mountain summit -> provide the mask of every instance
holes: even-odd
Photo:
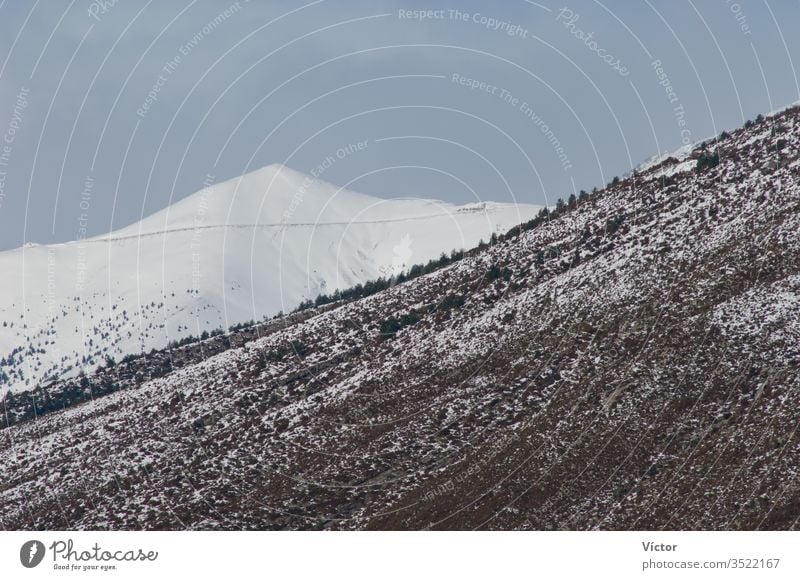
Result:
[[[339,188],[281,165],[271,165],[242,176],[207,187],[134,224],[108,234],[65,244],[27,246],[0,254],[4,283],[0,289],[0,332],[0,350],[5,364],[0,367],[0,389],[33,387],[50,377],[90,370],[107,357],[119,357],[165,346],[182,338],[291,310],[304,300],[382,277],[388,277],[454,249],[467,248],[532,216],[538,208],[524,205],[485,203],[462,206],[426,199],[381,199]]]

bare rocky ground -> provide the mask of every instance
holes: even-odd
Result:
[[[800,215],[800,113],[795,108],[708,143],[685,159],[668,159],[506,235],[492,245],[436,271],[366,298],[310,312],[256,336],[230,335],[228,344],[185,358],[185,363],[71,408],[18,422],[0,431],[0,523],[6,529],[795,529],[800,517]]]

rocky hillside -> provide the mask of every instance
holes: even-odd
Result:
[[[797,529],[800,512],[800,228],[800,111],[794,108],[650,167],[595,193],[578,196],[445,267],[361,299],[327,307],[248,342],[66,410],[23,421],[0,432],[0,524],[7,529],[79,528],[90,529]]]

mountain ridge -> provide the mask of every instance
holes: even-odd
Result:
[[[0,266],[8,281],[0,290],[0,360],[0,391],[7,385],[20,390],[52,377],[91,371],[109,355],[115,358],[163,347],[176,340],[286,311],[319,294],[374,279],[458,248],[470,247],[532,214],[538,207],[495,203],[461,206],[430,200],[401,199],[385,200],[345,190],[279,165],[270,165],[239,177],[211,185],[139,221],[111,233],[62,244],[34,245],[0,253]]]

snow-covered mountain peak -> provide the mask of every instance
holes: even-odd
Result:
[[[165,346],[171,341],[293,309],[304,300],[381,277],[388,277],[454,249],[469,248],[534,216],[537,206],[493,203],[460,206],[428,199],[381,199],[341,188],[279,164],[273,164],[216,184],[210,178],[202,189],[131,225],[104,235],[65,244],[30,246],[0,253],[0,270],[7,281],[0,289],[0,358],[9,363],[0,367],[0,389],[33,387],[45,378],[90,369],[108,356],[116,357]]]

